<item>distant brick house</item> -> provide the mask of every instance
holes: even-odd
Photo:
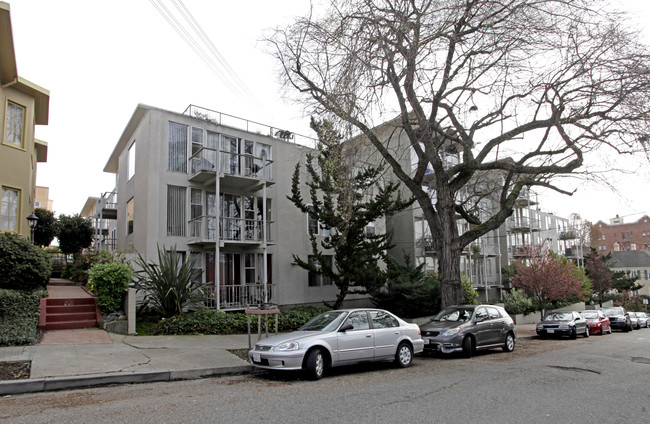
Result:
[[[596,249],[598,253],[604,255],[611,252],[630,251],[643,250],[650,251],[650,217],[645,215],[634,222],[628,223],[624,223],[623,218],[618,217],[611,219],[609,225],[600,220],[593,226],[592,247]]]

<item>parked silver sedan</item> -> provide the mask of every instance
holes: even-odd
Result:
[[[259,341],[249,352],[250,363],[255,367],[272,370],[303,370],[309,379],[320,379],[329,367],[345,365],[369,361],[394,361],[398,367],[410,367],[414,354],[422,352],[424,343],[417,325],[408,323],[386,311],[377,309],[346,309],[325,312],[310,320],[297,331],[288,334],[275,336]]]

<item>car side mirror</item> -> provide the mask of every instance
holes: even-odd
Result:
[[[345,331],[353,329],[355,327],[351,324],[347,323],[348,324],[344,324],[339,330],[339,332],[345,332]]]
[[[484,321],[484,318],[480,317],[476,317],[478,318],[475,318],[475,323],[479,323]]]

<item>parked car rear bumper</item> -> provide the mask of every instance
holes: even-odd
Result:
[[[538,335],[543,336],[556,336],[554,335],[561,336],[568,336],[573,334],[574,330],[574,328],[564,329],[555,328],[553,329],[537,329],[536,331]]]

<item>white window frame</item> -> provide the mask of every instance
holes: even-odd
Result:
[[[128,155],[127,159],[128,163],[128,168],[127,181],[132,179],[135,175],[136,155],[136,143],[134,140],[128,150]]]
[[[167,188],[167,216],[166,220],[167,236],[175,236],[186,237],[187,218],[186,220],[187,213],[186,211],[187,199],[187,187],[182,186],[168,185]]]
[[[0,190],[0,231],[14,232],[18,233],[20,230],[20,208],[22,196],[22,191],[16,188],[4,186],[2,186]],[[11,192],[15,193],[15,200],[5,196],[5,192]]]
[[[3,135],[3,143],[16,148],[25,149],[25,129],[26,107],[8,99],[7,98],[5,106],[5,125]],[[17,114],[19,110],[21,114]]]

